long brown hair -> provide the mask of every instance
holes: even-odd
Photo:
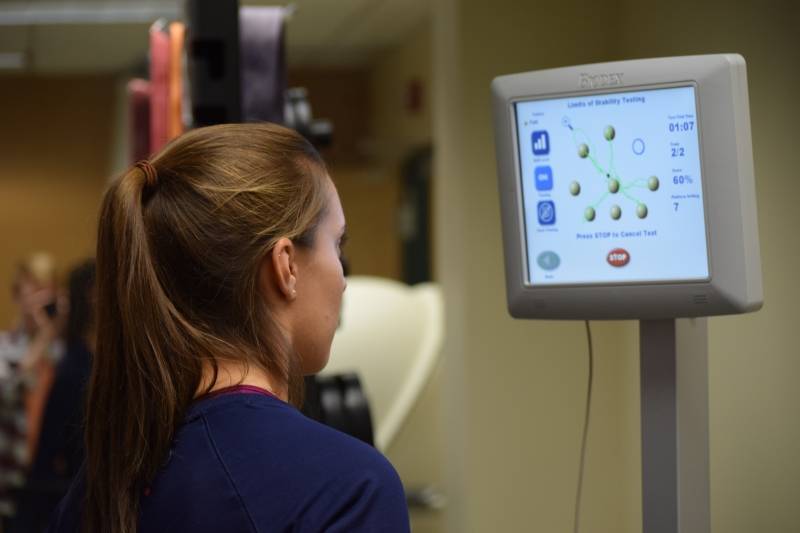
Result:
[[[227,359],[257,366],[287,383],[291,402],[300,402],[302,382],[296,358],[259,294],[258,268],[279,237],[287,237],[300,246],[312,246],[315,229],[324,211],[327,174],[320,156],[306,140],[292,130],[269,124],[233,124],[197,129],[177,138],[147,164],[134,166],[111,184],[102,201],[97,247],[97,348],[89,388],[86,433],[86,500],[83,520],[85,532],[135,533],[140,495],[166,457],[176,429],[201,384],[204,365],[212,369],[216,379],[218,360]]]

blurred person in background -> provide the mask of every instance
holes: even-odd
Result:
[[[63,355],[63,343],[60,339],[65,320],[67,307],[66,298],[58,290],[55,266],[51,256],[45,253],[36,253],[18,264],[12,285],[12,297],[19,313],[17,320],[8,331],[0,333],[0,515],[4,520],[15,511],[9,491],[23,482],[25,470],[33,453],[45,399],[53,379],[54,363]]]
[[[85,391],[91,369],[91,360],[95,342],[95,320],[94,303],[95,265],[94,260],[86,260],[70,273],[68,284],[69,307],[64,338],[65,353],[56,366],[55,377],[47,399],[35,454],[24,487],[17,500],[17,511],[8,529],[8,533],[31,533],[43,531],[48,524],[51,513],[66,492],[84,458],[83,430]]]

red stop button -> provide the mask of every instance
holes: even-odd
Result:
[[[617,248],[610,251],[607,256],[607,261],[611,266],[616,267],[623,267],[629,263],[630,259],[630,255],[627,250],[621,248]]]

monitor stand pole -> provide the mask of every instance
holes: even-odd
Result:
[[[692,319],[640,320],[642,468],[643,533],[710,533],[710,516],[708,386],[708,353],[707,318]]]

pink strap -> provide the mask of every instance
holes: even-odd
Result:
[[[275,398],[279,398],[275,394],[270,391],[263,388],[251,385],[241,384],[243,385],[236,385],[214,390],[203,396],[197,399],[209,398],[232,394],[258,394]]]

